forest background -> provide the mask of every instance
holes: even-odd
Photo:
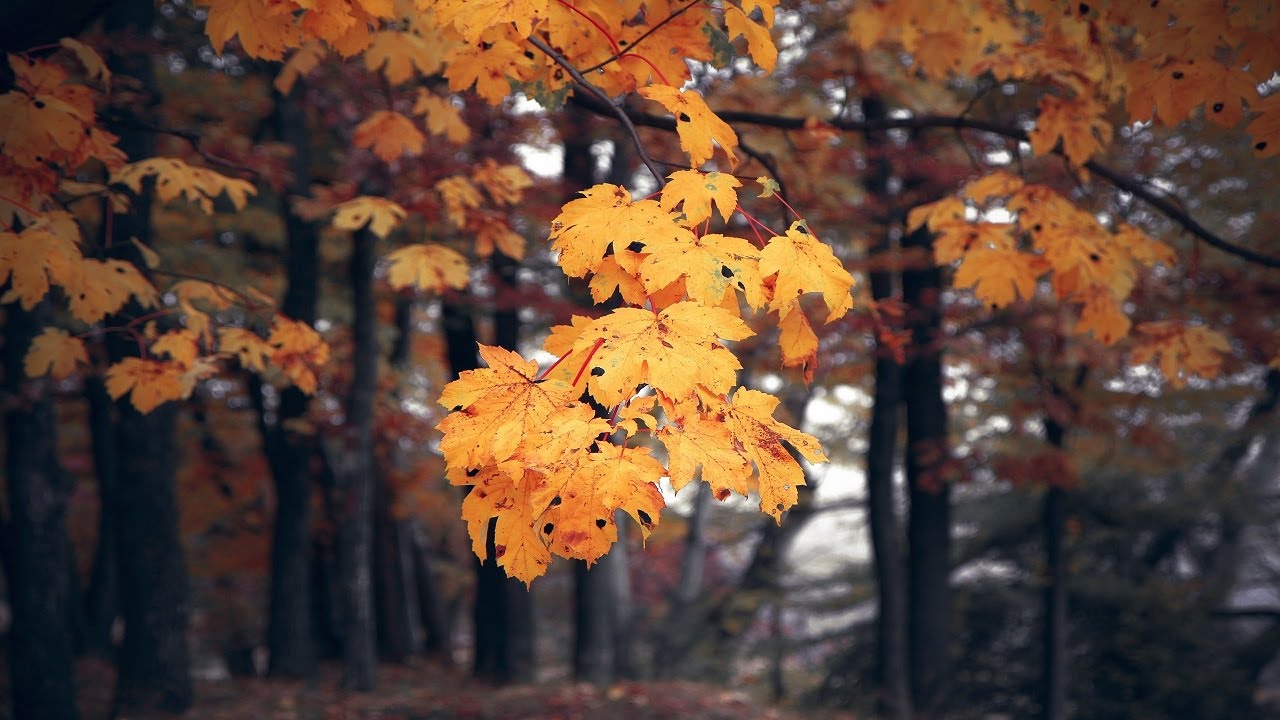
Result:
[[[5,691],[13,718],[190,716],[776,716],[778,703],[854,717],[1274,717],[1280,629],[1280,560],[1275,556],[1280,385],[1276,153],[1280,151],[1280,15],[1266,2],[777,2],[501,0],[237,0],[97,3],[18,1],[0,9],[0,301],[3,305]]]

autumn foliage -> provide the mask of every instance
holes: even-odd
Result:
[[[429,77],[412,102],[372,112],[356,125],[350,141],[388,164],[422,153],[427,141],[467,142],[473,133],[459,114],[459,96],[498,105],[517,93],[553,109],[575,96],[603,103],[624,125],[639,105],[669,118],[688,165],[655,174],[658,191],[642,198],[613,183],[590,187],[550,219],[549,247],[566,276],[585,280],[596,303],[621,297],[621,306],[553,328],[542,348],[556,360],[542,365],[499,347],[479,347],[487,367],[467,372],[443,390],[442,450],[450,482],[471,488],[461,512],[481,557],[492,518],[499,565],[526,583],[544,573],[552,555],[596,561],[617,538],[616,517],[624,511],[648,536],[665,505],[657,483],[667,477],[676,489],[700,478],[722,499],[732,494],[758,496],[761,510],[781,521],[805,481],[801,463],[827,460],[817,440],[776,418],[779,398],[739,385],[734,343],[765,332],[778,343],[778,362],[812,379],[819,371],[817,325],[880,310],[863,294],[830,240],[782,197],[775,179],[735,176],[748,149],[691,81],[690,60],[721,68],[748,60],[763,74],[779,64],[775,2],[496,0],[340,1],[206,0],[208,37],[218,52],[235,42],[249,57],[283,62],[275,85],[284,93],[331,55],[361,64],[394,88]],[[0,269],[1,301],[30,309],[50,297],[66,320],[37,338],[27,354],[26,373],[62,378],[94,363],[82,341],[95,334],[122,333],[136,342],[140,355],[97,366],[112,397],[128,397],[140,412],[190,396],[198,382],[237,366],[313,394],[331,351],[317,330],[279,314],[264,292],[176,274],[139,242],[142,265],[99,257],[82,236],[73,205],[94,197],[123,213],[144,193],[161,203],[188,203],[205,213],[242,211],[257,191],[252,183],[174,158],[125,158],[95,112],[112,86],[112,76],[94,48],[70,39],[55,47],[8,57],[14,85],[0,97]],[[1081,3],[966,0],[950,4],[856,2],[841,30],[860,51],[903,50],[914,59],[907,71],[932,79],[988,74],[993,83],[1031,84],[1044,89],[1031,130],[996,129],[1037,156],[1057,156],[1081,183],[1094,182],[1103,169],[1093,159],[1129,122],[1177,125],[1195,113],[1249,138],[1260,158],[1280,151],[1280,96],[1256,90],[1279,67],[1280,14],[1265,3]],[[1157,266],[1176,270],[1186,258],[1134,225],[1101,217],[1066,194],[1007,169],[971,179],[957,193],[912,210],[906,225],[934,233],[933,261],[954,270],[953,284],[994,311],[1048,295],[1073,313],[1073,334],[1129,349],[1131,363],[1155,363],[1171,385],[1216,375],[1232,344],[1220,331],[1178,316],[1131,326],[1136,279]],[[472,257],[525,257],[525,242],[507,218],[532,184],[523,169],[489,160],[416,192],[430,196],[440,215],[426,218],[474,239]],[[413,243],[385,257],[390,288],[439,294],[468,285],[469,257],[440,243]],[[329,218],[334,228],[386,237],[413,214],[394,199],[361,194],[302,210]],[[779,200],[790,212],[784,228],[758,220],[754,209]],[[254,322],[225,325],[218,311],[240,305]],[[793,119],[816,135],[836,127],[811,116]],[[75,179],[86,165],[103,170],[100,184]],[[121,325],[111,319],[131,302],[142,312]]]

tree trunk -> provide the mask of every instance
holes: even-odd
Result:
[[[180,406],[172,401],[141,415],[127,399],[117,403],[116,450],[119,478],[115,507],[121,607],[125,630],[119,657],[114,714],[144,713],[153,710],[182,713],[193,701],[187,632],[190,618],[188,577],[180,531],[175,472],[178,462],[175,436]],[[108,254],[132,262],[145,273],[145,262],[130,240],[135,237],[145,244],[150,241],[150,186],[144,186],[128,214],[114,216]],[[155,6],[148,0],[132,0],[111,5],[106,16],[107,33],[124,33],[149,38]],[[152,58],[145,52],[112,58],[112,72],[134,78],[146,89],[154,89]],[[147,131],[123,130],[118,145],[132,159],[152,156],[154,139]],[[114,361],[138,351],[133,344],[117,335],[108,338],[108,351]],[[108,324],[122,326],[140,310],[132,305]]]
[[[894,480],[900,425],[903,368],[887,348],[877,340],[875,363],[875,387],[869,427],[866,466],[869,524],[877,586],[876,657],[877,704],[879,712],[886,717],[907,720],[912,716],[909,667],[908,624],[908,602],[901,532],[895,501]],[[882,154],[873,158],[867,174],[866,187],[886,207],[892,207],[888,186],[894,170]],[[870,272],[871,297],[878,302],[893,297],[893,276],[889,270]],[[888,116],[885,104],[878,97],[870,96],[862,100],[863,113],[867,120],[879,120]],[[867,140],[869,150],[884,151],[884,138],[879,134],[870,134]],[[881,262],[891,247],[887,226],[878,249]]]
[[[401,559],[403,555],[401,543],[404,533],[402,527],[406,520],[395,518],[392,513],[390,491],[384,473],[378,472],[375,485],[374,564],[375,595],[377,603],[378,654],[387,661],[401,663],[416,654],[421,642],[420,631],[409,608],[416,608],[416,603],[411,605],[407,596],[410,585],[416,590],[416,586],[408,581],[413,577],[404,575]]]
[[[5,477],[8,517],[0,532],[12,615],[8,659],[13,717],[17,720],[63,720],[77,717],[72,667],[74,640],[71,624],[71,543],[66,531],[66,514],[70,483],[57,462],[54,408],[48,380],[27,380],[23,365],[27,348],[47,322],[49,314],[43,304],[28,313],[15,303],[7,306],[4,326],[5,430]]]
[[[894,473],[898,442],[901,396],[902,366],[878,343],[875,364],[875,387],[866,458],[868,501],[868,516],[877,584],[876,671],[880,712],[886,716],[905,720],[913,715],[909,682],[906,579],[894,490]],[[871,273],[870,281],[873,297],[881,299],[889,298],[889,273]]]
[[[697,621],[694,608],[703,590],[705,564],[708,545],[705,533],[706,519],[710,509],[711,489],[706,482],[698,482],[693,502],[693,508],[688,523],[678,580],[671,597],[668,613],[660,632],[655,651],[654,666],[655,675],[661,678],[675,677],[680,646],[695,633]]]
[[[910,510],[908,525],[909,604],[908,611],[912,693],[916,712],[923,718],[943,717],[950,687],[951,671],[950,647],[952,606],[950,585],[951,529],[950,487],[945,473],[949,455],[947,432],[947,411],[943,397],[941,317],[941,272],[932,262],[932,236],[922,229],[905,237],[904,246],[924,249],[927,259],[925,268],[903,271],[903,297],[913,338],[902,378],[907,420],[906,476],[909,488]]]
[[[96,549],[86,604],[87,621],[85,648],[87,652],[108,657],[113,654],[112,630],[119,615],[119,594],[118,563],[116,555],[116,516],[112,510],[116,501],[118,481],[118,462],[114,437],[115,420],[113,412],[114,406],[101,377],[86,378],[84,392],[88,402],[88,419],[100,510]]]
[[[444,601],[443,592],[431,561],[431,548],[426,528],[420,523],[415,523],[412,528],[413,534],[413,559],[421,619],[425,634],[425,651],[427,655],[436,657],[447,664],[453,664],[453,632],[449,610]]]
[[[1042,592],[1043,612],[1043,642],[1042,715],[1047,720],[1066,720],[1067,646],[1067,569],[1064,548],[1064,538],[1066,491],[1059,486],[1049,487],[1045,494],[1042,515],[1042,526],[1046,567],[1045,574],[1045,585]]]
[[[282,391],[275,422],[269,427],[261,417],[262,438],[273,482],[275,500],[267,626],[270,675],[278,677],[310,677],[317,670],[312,617],[310,550],[311,459],[315,451],[312,435],[293,431],[291,421],[306,417],[310,397],[292,385]],[[310,191],[310,149],[305,112],[298,100],[303,88],[298,84],[289,96],[275,95],[274,123],[278,138],[292,148],[290,179],[279,209],[285,220],[287,248],[286,289],[281,311],[292,319],[308,323],[315,321],[318,292],[318,237],[315,225],[291,213],[288,195],[307,195]]]
[[[610,554],[601,558],[591,569],[581,560],[573,561],[574,575],[574,676],[576,680],[601,685],[611,684],[614,680],[614,665],[612,589],[610,582]]]
[[[376,260],[376,238],[369,230],[359,230],[354,236],[349,268],[353,310],[353,368],[346,430],[350,441],[334,468],[340,491],[338,553],[344,613],[343,653],[344,657],[344,686],[359,691],[371,691],[376,685],[376,628],[372,572],[374,476],[373,420],[379,355],[376,334],[377,317],[373,286],[373,273]]]
[[[616,680],[629,680],[638,678],[634,652],[635,622],[635,607],[632,602],[629,555],[630,547],[628,540],[631,531],[625,511],[617,511],[614,516],[618,529],[618,542],[610,553],[609,575],[610,593],[613,600],[611,616],[611,624],[613,651],[613,667]]]

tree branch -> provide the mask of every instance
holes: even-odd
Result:
[[[1166,195],[1144,183],[1098,162],[1092,160],[1085,163],[1085,168],[1118,189],[1140,199],[1200,240],[1211,246],[1252,263],[1271,268],[1280,268],[1280,257],[1269,256],[1237,245],[1213,233],[1168,199]],[[962,116],[921,115],[911,117],[866,121],[858,121],[836,118],[828,122],[830,127],[844,132],[865,133],[897,129],[912,130],[942,129],[982,131],[1021,142],[1029,140],[1027,133],[1019,128]],[[727,123],[747,124],[784,130],[799,130],[805,127],[806,119],[745,111],[725,110],[716,114]],[[675,130],[675,118],[624,110],[633,124],[671,131]],[[572,101],[598,114],[603,114],[604,109],[588,98],[575,96]]]
[[[647,151],[638,135],[638,131],[627,110],[614,104],[602,90],[591,83],[566,59],[536,36],[529,36],[528,41],[540,50],[565,70],[580,88],[590,93],[598,104],[590,106],[592,110],[598,112],[604,108],[608,108],[608,113],[620,121],[629,134],[642,161],[654,177],[660,189],[665,185],[666,180]]]

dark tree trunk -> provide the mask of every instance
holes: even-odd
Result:
[[[27,348],[50,318],[42,305],[29,312],[12,303],[5,308],[4,339],[5,449],[5,481],[9,519],[0,531],[12,616],[8,656],[13,717],[17,720],[63,720],[77,717],[72,668],[74,641],[72,626],[72,548],[66,530],[66,513],[70,482],[57,463],[54,408],[48,380],[27,381],[23,365]]]
[[[274,423],[269,425],[260,417],[264,447],[272,477],[276,503],[271,546],[271,569],[267,624],[268,674],[279,677],[309,677],[317,670],[312,619],[310,549],[311,459],[315,451],[312,435],[292,431],[292,421],[306,416],[310,398],[292,385],[282,391]],[[310,183],[310,149],[305,112],[298,100],[303,88],[298,84],[289,96],[275,95],[274,125],[278,138],[292,148],[289,183],[279,209],[285,220],[287,248],[286,289],[281,311],[292,319],[312,324],[315,320],[318,291],[318,237],[315,225],[290,212],[288,195],[308,195]]]
[[[1042,595],[1043,614],[1042,627],[1042,680],[1040,689],[1042,716],[1047,720],[1065,720],[1067,715],[1068,649],[1068,623],[1069,613],[1068,592],[1069,568],[1065,545],[1068,493],[1065,487],[1068,478],[1049,478],[1050,486],[1044,494],[1041,522],[1045,557],[1045,574]],[[1076,399],[1052,381],[1049,386],[1056,408],[1066,408],[1068,415],[1061,418],[1058,413],[1046,412],[1045,433],[1048,444],[1059,452],[1065,452],[1068,423],[1073,420],[1077,409]],[[1077,370],[1071,393],[1079,391],[1087,378],[1088,368],[1082,365]]]
[[[438,658],[448,664],[453,663],[453,631],[449,610],[431,560],[431,546],[426,528],[420,523],[415,523],[412,528],[414,575],[417,586],[417,596],[420,602],[419,610],[425,634],[425,651],[427,655]]]
[[[416,586],[411,575],[406,575],[403,559],[407,555],[404,540],[406,519],[397,519],[392,513],[390,491],[384,473],[379,472],[375,486],[374,565],[375,595],[377,603],[378,646],[380,657],[391,662],[402,663],[418,652],[422,639],[416,615],[411,610],[417,607],[416,602],[411,603],[408,594],[411,588],[416,594]]]
[[[925,719],[944,715],[951,679],[950,647],[952,606],[950,585],[951,531],[950,487],[946,475],[949,453],[947,433],[947,411],[943,396],[941,317],[941,272],[931,261],[932,236],[924,230],[906,236],[904,247],[922,248],[929,259],[926,268],[903,271],[903,294],[912,340],[902,378],[907,420],[906,471],[910,502],[908,529],[909,600],[908,617],[910,644],[912,694],[916,713]]]
[[[181,541],[175,472],[178,462],[175,436],[180,406],[173,401],[142,415],[126,398],[117,402],[116,451],[119,478],[115,505],[121,608],[125,630],[119,657],[114,713],[121,715],[151,711],[182,712],[191,705],[193,698],[187,633],[190,617],[188,578]],[[145,272],[145,264],[130,239],[150,243],[150,188],[146,186],[128,214],[115,216],[108,254],[131,261]],[[151,31],[154,7],[150,0],[132,0],[111,5],[106,16],[106,31],[148,37]],[[112,72],[136,78],[143,88],[154,89],[151,57],[145,53],[112,58]],[[125,129],[118,146],[132,158],[147,158],[153,153],[153,138],[148,132]],[[117,334],[108,340],[108,349],[113,361],[137,352],[137,347]],[[123,325],[140,310],[132,305],[108,324]]]
[[[631,589],[629,560],[630,548],[628,541],[630,532],[629,519],[625,512],[618,511],[615,518],[618,528],[618,543],[610,553],[609,574],[610,592],[613,599],[611,623],[613,650],[613,667],[616,680],[630,680],[638,677],[634,651],[635,622],[636,618]]]
[[[1064,529],[1066,517],[1066,490],[1056,486],[1048,489],[1045,494],[1042,515],[1042,528],[1046,566],[1043,592],[1043,642],[1042,713],[1045,720],[1066,720],[1067,646],[1067,570],[1064,546]]]
[[[708,484],[699,481],[693,503],[693,510],[688,522],[678,581],[672,595],[666,619],[660,632],[655,650],[654,667],[655,675],[662,678],[675,677],[679,648],[694,634],[698,620],[694,609],[703,589],[705,564],[708,544],[705,533],[706,519],[710,509],[711,489]]]
[[[866,461],[869,524],[877,586],[876,660],[877,704],[882,715],[900,720],[908,720],[912,715],[909,667],[907,584],[901,540],[901,530],[895,501],[894,478],[900,427],[903,368],[889,350],[877,340],[875,363],[875,388],[869,428]],[[894,204],[887,188],[894,169],[885,155],[885,138],[879,134],[869,134],[867,141],[872,157],[865,184],[883,207],[890,208]],[[869,275],[872,298],[879,301],[893,297],[893,274],[887,270],[877,270]],[[878,97],[868,96],[861,103],[866,120],[879,120],[888,116],[885,104]],[[891,249],[889,230],[886,226],[878,249],[883,267],[886,253]]]
[[[573,561],[575,610],[574,615],[574,676],[576,680],[601,685],[611,684],[615,678],[614,667],[613,618],[610,552],[589,569],[584,561]]]
[[[909,675],[906,577],[894,491],[894,473],[898,442],[901,396],[902,368],[884,347],[878,345],[875,363],[875,387],[866,458],[868,498],[868,516],[877,584],[876,669],[879,704],[883,715],[904,720],[912,715]],[[871,273],[870,281],[873,298],[884,299],[890,296],[890,278],[888,272]]]
[[[115,505],[118,481],[118,461],[116,456],[114,405],[100,377],[86,378],[84,393],[88,402],[88,418],[100,509],[96,548],[86,605],[87,623],[84,646],[88,653],[108,656],[113,653],[112,630],[119,613],[119,595],[118,564],[116,554],[116,516],[112,509]]]
[[[183,712],[193,701],[187,633],[190,614],[187,571],[179,531],[175,470],[178,464],[175,437],[180,405],[171,401],[145,415],[137,412],[127,401],[118,403],[117,449],[120,462],[120,476],[129,480],[119,484],[117,505],[118,553],[125,634],[118,665],[116,711],[121,714],[157,709],[169,712]]]
[[[344,657],[344,685],[353,690],[370,691],[376,686],[376,628],[372,571],[374,478],[373,421],[379,355],[376,334],[377,317],[373,286],[373,273],[376,260],[376,239],[369,230],[355,232],[349,268],[353,308],[353,368],[346,429],[350,443],[337,460],[336,474],[340,493],[338,553],[344,613],[343,653]]]

